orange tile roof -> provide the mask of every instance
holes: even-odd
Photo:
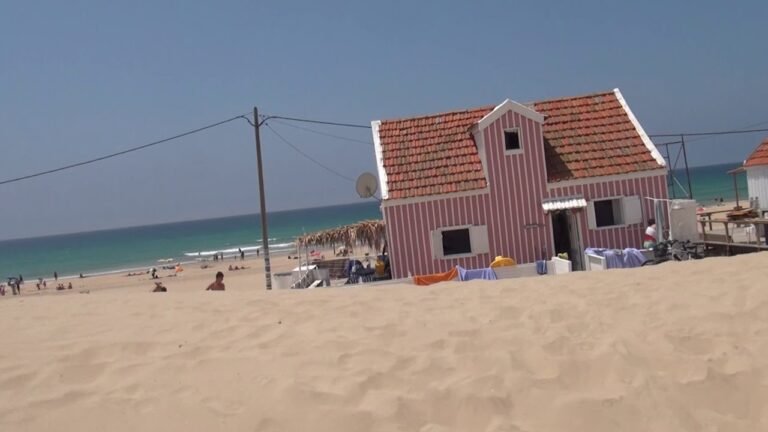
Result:
[[[744,164],[745,167],[757,166],[764,165],[768,165],[768,136],[762,142],[752,153],[745,161]]]
[[[394,199],[451,193],[485,188],[487,183],[477,149],[469,129],[495,107],[482,107],[473,109],[410,118],[382,121],[379,130],[384,168],[387,175],[388,198]],[[549,182],[628,173],[661,168],[643,142],[613,91],[592,95],[535,102],[531,107],[545,116],[543,128],[545,151]]]
[[[388,197],[392,199],[433,195],[486,188],[487,183],[475,143],[468,130],[471,126],[493,109],[493,107],[480,108],[397,120],[382,121],[379,131],[384,167],[387,175]]]
[[[661,168],[646,146],[614,92],[607,92],[584,96],[551,100],[533,103],[533,108],[546,116],[543,129],[548,181],[553,182],[591,177],[624,174]]]

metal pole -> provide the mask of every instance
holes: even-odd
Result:
[[[269,241],[267,223],[267,215],[265,199],[265,193],[260,136],[260,124],[257,107],[254,107],[254,112],[255,136],[257,156],[258,175],[260,204],[260,214],[262,233],[263,252],[266,283],[266,289],[271,291],[272,287],[271,270],[269,251]]]
[[[687,154],[685,142],[684,135],[681,135],[681,139],[683,155],[684,159],[686,173],[688,188],[689,199],[693,199],[693,195],[692,186],[687,158]]]
[[[672,194],[672,198],[675,198],[675,187],[673,177],[674,179],[674,172],[673,174],[674,167],[669,166],[668,173],[667,181],[668,191],[671,189]],[[669,144],[665,142],[666,157],[667,163],[671,165],[672,161],[669,152]]]

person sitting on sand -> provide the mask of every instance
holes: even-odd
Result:
[[[233,271],[234,269],[232,265],[229,265],[228,269],[229,271]]]
[[[224,274],[220,271],[218,272],[217,272],[215,277],[215,281],[209,285],[206,289],[207,290],[216,291],[221,290],[219,291],[224,291],[225,289],[225,285],[223,282]]]
[[[73,287],[71,282],[69,282],[67,288],[68,289],[70,289],[70,291]]]
[[[155,282],[155,288],[151,291],[154,292],[167,292],[167,288],[161,283],[163,282]]]

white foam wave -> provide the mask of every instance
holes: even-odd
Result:
[[[238,247],[225,249],[204,251],[192,252],[185,252],[184,255],[190,257],[209,257],[221,252],[226,256],[232,256],[238,254],[241,250],[250,256],[250,252],[254,252],[258,249],[262,249],[262,246],[242,246]],[[270,249],[289,249],[296,246],[293,242],[270,244]]]

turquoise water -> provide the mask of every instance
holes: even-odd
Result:
[[[54,236],[4,241],[0,242],[0,278],[22,274],[28,281],[39,277],[52,278],[54,270],[61,276],[113,271],[157,265],[158,259],[170,259],[174,262],[194,261],[196,257],[209,256],[215,251],[223,251],[225,255],[237,253],[237,248],[242,248],[250,254],[261,244],[261,220],[257,214],[231,217]],[[365,220],[382,218],[378,202],[372,200],[356,204],[268,213],[270,250],[275,252],[293,250],[293,243],[296,237],[302,234]]]
[[[741,162],[729,163],[691,168],[689,170],[693,193],[693,198],[704,205],[713,203],[715,199],[722,198],[726,201],[735,200],[735,191],[732,176],[726,172],[741,166]],[[683,187],[675,183],[675,187],[670,187],[670,197],[685,198],[688,189],[688,185],[686,179],[684,169],[678,169],[673,172]],[[743,174],[738,174],[736,178],[739,191],[739,195],[740,199],[748,199],[746,176]]]
[[[238,246],[251,254],[261,241],[260,220],[258,214],[233,217],[157,225],[0,242],[0,278],[21,274],[29,280],[39,277],[51,278],[55,270],[61,275],[89,274],[157,265],[158,259],[170,259],[174,262],[192,261],[200,257],[209,256],[215,251],[223,251],[227,254],[236,253]],[[356,204],[269,213],[270,251],[293,251],[293,240],[304,232],[311,232],[368,219],[382,219],[379,203],[373,200]],[[735,196],[732,179],[726,172],[739,166],[739,162],[710,166],[691,168],[690,173],[694,199],[703,204],[712,203],[717,197],[732,200]],[[745,178],[743,174],[737,177],[742,199],[747,196]],[[670,196],[685,197],[685,190],[678,185],[670,190]],[[687,183],[683,170],[677,170],[676,175],[687,191]]]

